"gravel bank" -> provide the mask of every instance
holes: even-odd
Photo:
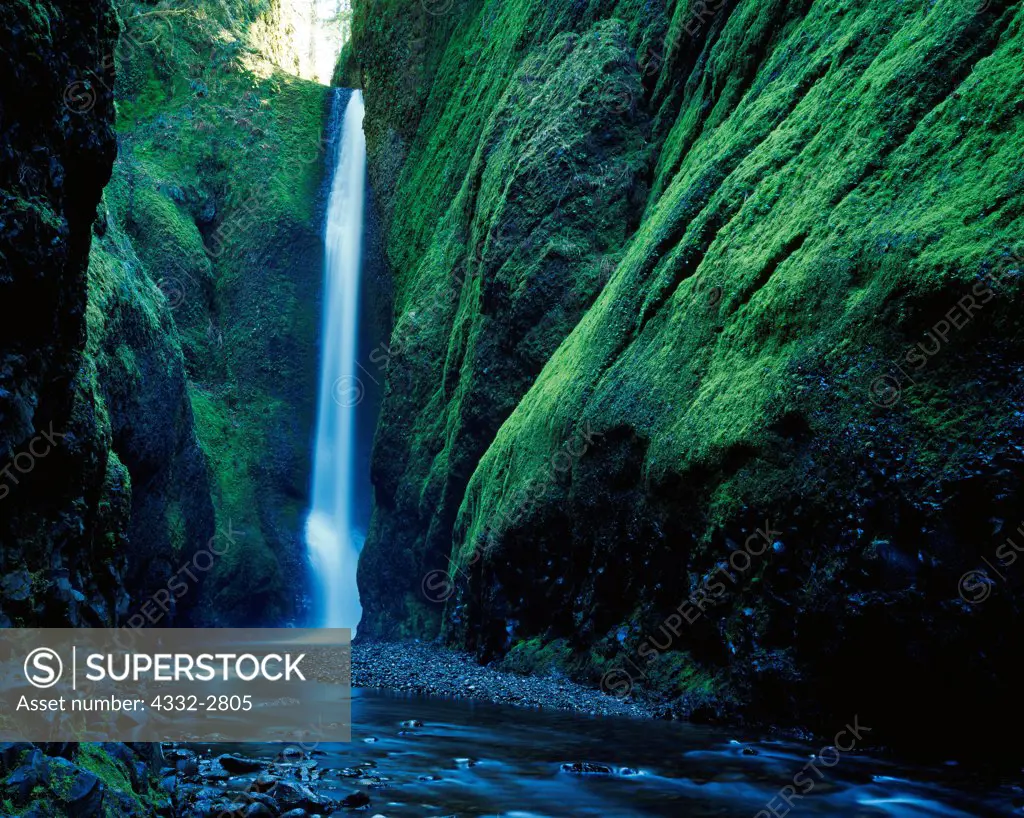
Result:
[[[435,645],[413,642],[360,641],[353,646],[352,686],[458,698],[470,698],[537,709],[556,709],[596,715],[621,715],[646,718],[655,717],[654,709],[641,703],[619,699],[561,677],[542,677],[528,676],[479,665],[471,655]]]

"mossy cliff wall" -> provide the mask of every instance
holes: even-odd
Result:
[[[97,295],[118,290],[117,277],[134,277],[153,299],[146,315],[153,333],[174,339],[173,404],[135,356],[120,353],[124,330],[106,322],[102,358],[112,369],[111,387],[119,392],[126,434],[132,438],[134,466],[148,477],[146,498],[134,504],[132,526],[152,562],[191,586],[179,601],[196,624],[278,624],[301,616],[305,581],[302,536],[317,388],[317,340],[322,266],[320,183],[323,173],[327,88],[289,73],[298,59],[284,5],[274,2],[126,5],[124,31],[115,60],[120,152],[104,199],[109,230],[93,255],[91,270]],[[178,423],[189,432],[187,442],[148,433]]]
[[[125,621],[141,556],[130,544],[135,476],[118,456],[135,450],[124,444],[116,407],[109,402],[113,365],[97,351],[95,310],[104,311],[111,326],[122,326],[128,351],[166,362],[169,373],[146,371],[152,389],[164,377],[173,386],[175,368],[163,312],[144,327],[126,291],[116,305],[110,292],[97,299],[88,270],[93,223],[116,153],[112,91],[90,85],[91,70],[115,50],[119,21],[109,2],[55,2],[15,0],[0,5],[0,470],[0,626],[111,626]],[[72,815],[135,816],[166,814],[170,801],[155,790],[151,776],[161,765],[159,745],[0,744],[0,798],[4,814],[31,814],[43,818]],[[121,276],[116,285],[130,290],[140,284]]]
[[[1009,566],[1005,541],[1021,522],[1021,297],[1024,103],[1019,86],[1024,14],[1018,4],[956,0],[683,3],[359,0],[343,76],[358,78],[365,90],[372,179],[382,202],[396,291],[393,345],[378,357],[387,369],[387,389],[373,465],[377,509],[359,570],[366,635],[437,635],[524,669],[554,663],[617,694],[657,692],[681,716],[803,723],[826,731],[856,711],[882,741],[913,743],[938,752],[975,746],[982,732],[1003,729],[1014,698],[1012,634],[1023,575]],[[988,586],[974,573],[1003,546],[1006,579]],[[962,716],[936,719],[950,697],[975,703]]]
[[[322,176],[327,88],[287,73],[303,44],[289,41],[288,4],[260,2],[73,4],[16,2],[5,6],[2,162],[3,189],[0,367],[0,532],[5,574],[0,612],[13,623],[131,624],[278,624],[301,615],[305,582],[302,535],[316,390],[320,279],[322,271],[320,184]]]
[[[0,531],[3,582],[0,591],[0,619],[4,625],[26,623],[103,625],[112,623],[123,600],[127,558],[122,546],[128,524],[131,480],[111,445],[111,428],[92,359],[86,355],[87,270],[92,222],[115,155],[113,96],[108,90],[96,94],[88,111],[79,114],[68,109],[64,99],[69,88],[82,90],[85,70],[115,48],[119,23],[109,2],[70,4],[17,0],[0,7],[0,375]]]

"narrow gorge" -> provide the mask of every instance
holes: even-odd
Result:
[[[352,629],[351,742],[282,754],[274,743],[16,740],[1,696],[0,816],[473,816],[738,815],[960,816],[1020,814],[1022,757],[1005,739],[1023,725],[1015,699],[1024,552],[1024,336],[1016,307],[1024,286],[1024,9],[1010,0],[713,0],[6,0],[0,8],[0,617],[0,659],[21,674],[11,640],[28,629]],[[806,788],[794,775],[828,748],[839,762]]]

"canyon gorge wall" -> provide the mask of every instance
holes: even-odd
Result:
[[[305,560],[302,538],[314,417],[322,260],[321,231],[327,87],[293,74],[309,50],[288,5],[277,2],[208,2],[178,8],[166,3],[19,3],[5,5],[3,100],[3,324],[0,413],[3,476],[0,521],[4,574],[0,610],[9,624],[278,624],[304,616]]]
[[[1024,109],[1019,87],[1022,11],[1009,1],[709,3],[359,0],[340,76],[365,88],[369,156],[395,288],[394,334],[378,357],[388,379],[373,463],[376,507],[359,574],[366,635],[436,637],[523,670],[568,672],[618,694],[659,695],[673,713],[695,719],[804,724],[825,731],[858,712],[877,738],[940,754],[993,733],[1013,701],[1012,638],[1022,583],[1011,567],[1022,500],[1020,283],[1024,178],[1018,169]],[[953,695],[975,703],[950,722],[934,718]],[[979,573],[1000,549],[1005,579]]]

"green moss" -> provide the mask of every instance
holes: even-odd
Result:
[[[210,468],[218,530],[245,530],[236,552],[218,560],[197,606],[210,621],[280,621],[290,616],[302,577],[293,574],[309,465],[307,431],[313,424],[322,251],[317,204],[322,177],[328,88],[289,74],[295,61],[281,4],[201,3],[131,4],[122,12],[126,27],[118,48],[116,97],[121,150],[105,198],[110,228],[93,246],[90,338],[121,332],[116,301],[131,296],[149,318],[144,332],[162,333],[181,345],[192,406],[181,421],[193,424]],[[98,339],[92,353],[113,376],[110,392],[127,400],[141,373],[129,341],[114,350],[101,349]],[[163,514],[167,547],[180,555],[201,547],[183,504],[171,501]]]
[[[451,600],[450,640],[474,643],[487,657],[506,653],[505,624],[515,619],[521,638],[506,659],[521,669],[560,666],[591,676],[612,659],[590,652],[637,610],[673,610],[693,580],[714,565],[724,539],[739,536],[767,510],[788,510],[801,548],[850,547],[868,527],[886,527],[909,506],[928,516],[947,485],[976,474],[981,451],[1001,450],[1012,416],[1009,363],[1018,356],[1020,276],[1008,276],[999,294],[891,406],[878,406],[871,386],[994,266],[1024,266],[1006,259],[1024,227],[1024,189],[1016,166],[1024,131],[1016,74],[1024,44],[1021,9],[1000,2],[979,10],[952,0],[891,3],[728,3],[692,37],[690,4],[465,2],[427,26],[412,0],[365,0],[356,5],[353,48],[343,69],[358,65],[367,101],[367,131],[374,184],[385,205],[388,255],[396,276],[395,345],[376,456],[378,508],[360,568],[366,632],[386,632],[394,620],[432,637],[442,625],[443,606],[425,607],[417,584],[431,570],[470,563],[481,542],[492,543],[466,589]],[[768,612],[756,604],[779,577],[762,564],[746,581],[715,637],[658,659],[653,679],[665,692],[724,700],[758,695],[722,674],[723,665],[774,674],[754,647],[767,633]],[[798,598],[811,607],[858,584],[854,559],[834,555],[820,560]],[[566,443],[590,429],[597,443],[525,509],[521,499]],[[871,519],[881,483],[891,487],[887,521]],[[639,76],[651,48],[659,52],[649,75]],[[828,521],[828,534],[810,530],[808,519]],[[563,635],[572,633],[572,655],[563,655]]]
[[[809,357],[841,372],[883,336],[869,317],[884,314],[896,295],[959,282],[966,292],[981,263],[993,256],[995,233],[953,215],[981,207],[986,191],[1005,188],[1014,173],[999,157],[1012,155],[1021,137],[1017,127],[983,129],[967,141],[961,136],[963,118],[1012,105],[1013,89],[1001,70],[1019,46],[1016,26],[955,95],[942,64],[954,54],[966,13],[943,15],[904,5],[844,22],[842,37],[828,38],[848,9],[839,3],[818,7],[798,24],[778,29],[770,8],[746,5],[732,16],[710,55],[709,81],[725,84],[719,104],[707,119],[702,94],[691,93],[659,156],[654,192],[645,219],[602,295],[551,360],[481,462],[463,509],[467,542],[482,531],[516,487],[560,445],[560,429],[580,423],[579,409],[601,428],[626,422],[650,440],[645,469],[650,479],[715,463],[740,446],[759,448],[774,421],[788,412],[815,413],[793,376],[794,361]],[[838,388],[850,396],[820,417],[823,432],[841,416],[873,414],[873,407],[856,391],[866,388],[841,376]],[[730,62],[750,52],[742,43],[768,36],[781,38],[749,84],[738,84],[744,72]],[[718,486],[711,512],[718,521],[728,519],[745,499],[725,482]],[[836,56],[850,45],[881,56],[866,69],[858,59],[836,68]],[[725,292],[720,308],[709,311],[699,294],[719,283]],[[885,244],[900,246],[902,264],[887,263]],[[910,75],[921,83],[911,103],[902,98]],[[1016,221],[1008,203],[1002,215],[1007,240]],[[679,237],[659,259],[654,250],[676,231]],[[932,425],[942,414],[921,411],[920,421]],[[982,40],[973,46],[977,55],[996,44]],[[928,442],[931,430],[925,427],[913,439]],[[953,164],[959,169],[955,178],[942,171]],[[643,323],[622,322],[631,313]],[[879,27],[877,14],[891,18]]]
[[[520,673],[534,675],[548,675],[554,672],[564,672],[573,668],[575,658],[572,650],[565,640],[553,640],[545,644],[539,636],[516,643],[501,662],[503,667]]]
[[[157,789],[151,777],[144,780],[144,788],[142,792],[136,792],[132,785],[131,775],[122,762],[112,757],[98,744],[84,743],[79,746],[76,762],[81,767],[97,776],[107,790],[128,801],[140,815],[158,814],[158,810],[165,805],[166,799]],[[104,800],[103,814],[105,818],[118,818],[124,814],[125,803],[107,796]]]

